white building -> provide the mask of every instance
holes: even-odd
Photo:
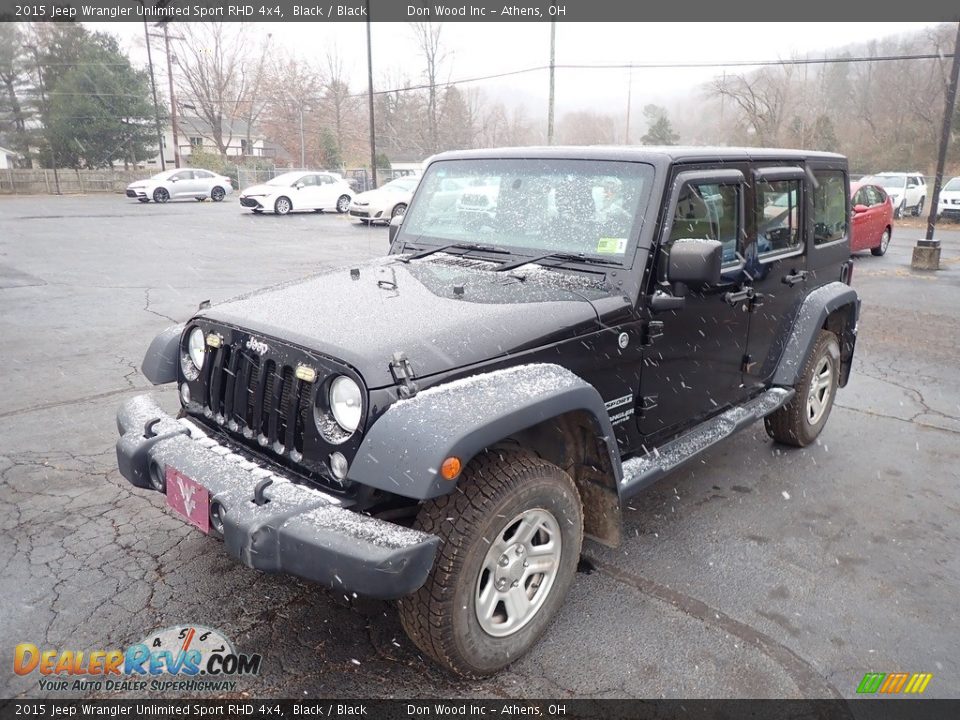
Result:
[[[3,147],[0,147],[0,169],[4,169],[13,168],[19,155],[13,151]]]
[[[246,122],[224,120],[222,126],[222,136],[228,157],[235,157],[239,160],[250,157],[276,158],[276,146],[266,141],[262,134],[254,127],[249,132]],[[212,139],[213,133],[210,125],[203,119],[193,116],[180,116],[178,120],[178,132],[177,143],[180,153],[181,165],[190,166],[189,156],[199,149],[211,154],[219,154],[219,149]],[[164,158],[168,166],[173,166],[175,154],[172,128],[168,126],[163,131]],[[143,163],[149,168],[160,167],[159,154]]]

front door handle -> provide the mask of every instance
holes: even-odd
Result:
[[[743,302],[752,300],[754,298],[755,292],[753,288],[748,286],[738,291],[733,291],[725,293],[723,296],[724,301],[731,306],[735,306]]]
[[[798,271],[792,272],[782,278],[782,282],[791,287],[802,282],[806,281],[809,274],[807,270],[800,270]]]

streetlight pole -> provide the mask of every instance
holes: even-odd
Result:
[[[939,270],[940,242],[934,239],[937,214],[945,164],[950,138],[953,116],[956,110],[958,83],[960,76],[960,23],[958,21],[950,77],[947,89],[934,185],[929,210],[925,240],[918,241],[913,251],[911,266],[915,269]]]
[[[300,145],[300,157],[301,161],[300,165],[301,169],[306,169],[305,156],[305,144],[303,118],[303,105],[302,101],[298,104],[299,110],[299,123]]]
[[[146,19],[143,21],[150,76],[155,115],[159,157],[161,165],[161,170],[165,170],[165,161],[163,147],[163,138],[160,119],[159,109],[151,47],[150,36]]]

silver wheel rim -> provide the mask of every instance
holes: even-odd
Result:
[[[284,198],[282,198],[277,201],[276,208],[277,212],[281,214],[285,214],[289,211],[290,207],[289,201]]]
[[[406,207],[404,206],[396,206],[393,211],[391,217],[400,217],[405,215]]]
[[[886,251],[889,244],[890,239],[890,235],[888,231],[884,231],[884,232],[881,238],[881,248],[884,253]]]
[[[829,406],[833,387],[833,361],[829,355],[824,355],[818,363],[812,379],[807,401],[807,420],[810,425],[815,425],[821,420]]]
[[[225,195],[225,191],[217,187],[213,192],[212,200],[218,201],[222,200]]]
[[[519,514],[506,524],[490,544],[478,576],[475,595],[476,615],[481,628],[492,637],[504,637],[514,634],[530,622],[543,605],[551,590],[558,573],[562,547],[559,524],[551,513],[542,509],[530,509]]]
[[[350,200],[345,196],[343,196],[339,199],[337,208],[340,213],[346,212],[348,208]]]
[[[154,196],[155,201],[160,202],[165,202],[169,199],[169,195],[166,190],[160,189],[155,192],[155,198]]]

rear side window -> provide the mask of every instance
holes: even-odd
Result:
[[[801,182],[797,180],[786,180],[766,181],[760,180],[757,185],[757,250],[760,257],[794,250],[800,247],[802,242],[801,227]]]
[[[842,171],[828,170],[815,170],[814,175],[816,186],[814,190],[814,243],[819,245],[839,240],[846,236],[848,219],[846,207],[847,185],[846,177]]]

